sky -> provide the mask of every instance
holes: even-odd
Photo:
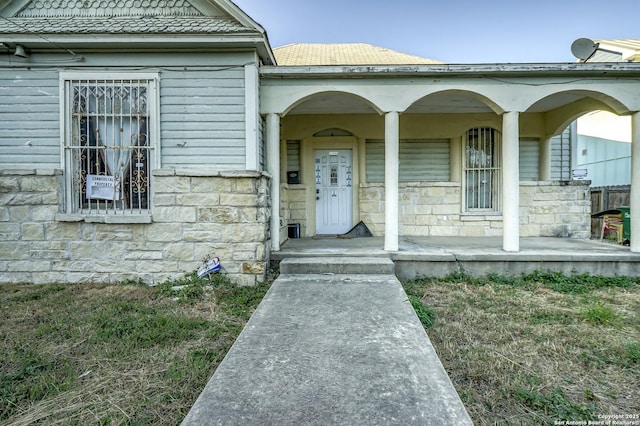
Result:
[[[571,52],[571,43],[578,38],[603,39],[640,38],[640,0],[438,0],[232,0],[266,30],[271,46],[276,47],[294,43],[367,43],[452,64],[459,63],[533,63],[576,62]]]

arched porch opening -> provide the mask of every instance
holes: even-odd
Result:
[[[552,176],[561,175],[560,179],[566,181],[584,180],[589,186],[586,197],[591,200],[592,192],[597,195],[598,191],[592,188],[605,188],[615,185],[627,185],[628,190],[625,195],[621,195],[615,206],[606,205],[606,209],[624,205],[637,205],[632,210],[630,221],[632,229],[635,222],[640,227],[640,204],[636,193],[640,181],[634,186],[632,171],[640,166],[640,155],[633,155],[634,150],[640,143],[637,136],[634,144],[634,120],[637,121],[637,115],[617,96],[599,91],[583,90],[559,91],[535,101],[528,110],[532,113],[540,115],[545,134],[541,141],[541,168],[545,162]],[[596,213],[605,208],[601,200],[592,200],[589,204],[589,213]],[[599,234],[594,232],[595,222],[590,222],[590,235]],[[632,251],[639,251],[640,243],[637,247],[632,247]],[[564,151],[564,161],[558,161]]]
[[[322,91],[300,98],[289,107],[280,124],[280,196],[281,240],[289,237],[284,228],[295,226],[300,228],[300,236],[309,237],[330,233],[337,234],[345,233],[360,220],[360,194],[359,190],[364,162],[364,142],[368,135],[384,130],[384,120],[378,108],[366,98],[352,93],[340,91]]]

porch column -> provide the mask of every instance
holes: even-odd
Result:
[[[385,234],[384,251],[398,251],[399,245],[399,192],[398,188],[399,180],[399,112],[392,111],[385,114]]]
[[[273,113],[269,113],[266,118],[267,158],[267,170],[271,177],[271,218],[270,222],[271,236],[271,250],[275,252],[280,250],[280,183],[281,179],[280,174],[280,115]]]
[[[539,180],[544,181],[551,181],[551,164],[552,138],[546,138],[540,142],[540,150],[539,163]]]
[[[503,211],[503,250],[509,252],[519,252],[519,112],[507,112],[503,114],[502,151],[502,189]]]
[[[631,235],[630,242],[630,246],[631,252],[640,253],[640,113],[636,113],[632,115],[632,133],[631,156],[631,177],[630,200],[630,221],[631,229],[635,234]]]

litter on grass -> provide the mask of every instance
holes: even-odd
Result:
[[[198,269],[197,274],[197,278],[202,278],[207,276],[213,273],[219,272],[221,268],[219,257],[215,257],[210,260],[206,262]]]

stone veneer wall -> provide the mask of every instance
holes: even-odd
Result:
[[[213,172],[162,170],[154,170],[152,223],[99,223],[106,219],[96,218],[91,222],[62,214],[63,196],[62,171],[55,170],[0,171],[0,283],[18,282],[35,283],[62,282],[70,283],[93,282],[107,283],[130,279],[141,279],[151,284],[182,276],[195,270],[207,256],[219,256],[225,272],[238,284],[251,285],[264,278],[268,257],[267,246],[269,219],[269,177],[259,172]]]
[[[307,223],[306,215],[307,193],[308,188],[307,185],[297,185],[282,184],[281,189],[281,218],[283,219],[285,227],[289,224],[300,224],[300,236],[303,237],[306,235]]]
[[[552,182],[520,182],[520,201],[521,209],[520,228],[521,236],[541,236],[564,237],[588,239],[591,234],[591,216],[590,181],[556,181]]]
[[[502,214],[461,214],[461,187],[459,183],[420,183],[400,183],[399,194],[400,236],[502,236]],[[554,236],[559,237],[590,238],[590,213],[589,182],[557,182],[520,182],[520,231],[522,237]],[[374,235],[384,235],[384,184],[363,184],[359,188],[361,218],[367,225]]]

